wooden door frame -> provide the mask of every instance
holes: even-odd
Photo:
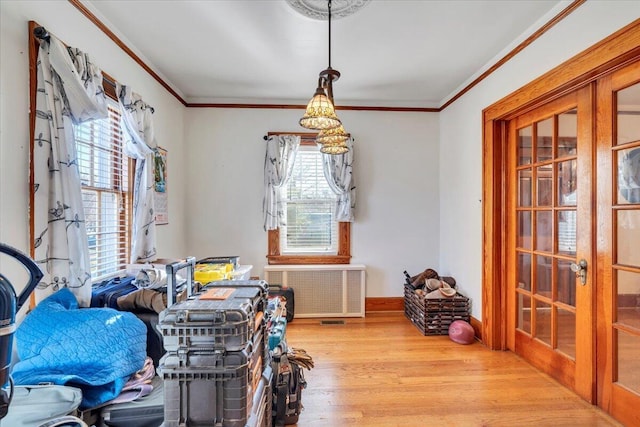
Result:
[[[511,94],[483,110],[483,252],[482,341],[490,348],[496,350],[507,350],[507,301],[506,271],[503,267],[506,256],[506,237],[502,231],[507,222],[505,185],[508,171],[507,154],[507,120],[593,82],[602,76],[640,59],[640,18],[595,45],[577,55]]]

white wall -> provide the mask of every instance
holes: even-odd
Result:
[[[438,268],[439,257],[438,120],[436,113],[418,113],[339,111],[340,117],[356,140],[354,170],[357,188],[355,222],[352,226],[352,262],[367,265],[367,296],[401,296],[403,292],[403,269],[415,274],[429,267]],[[263,268],[266,264],[267,234],[263,229],[262,209],[265,144],[263,136],[269,132],[306,131],[297,124],[304,110],[207,109],[193,108],[188,110],[185,123],[186,137],[189,220],[187,227],[187,246],[190,255],[198,257],[221,255],[239,255],[241,263],[254,265],[253,275],[263,276]]]
[[[109,39],[67,1],[2,1],[0,3],[0,158],[0,241],[29,253],[28,187],[29,165],[29,88],[28,20],[36,21],[67,44],[77,47],[90,54],[96,63],[117,80],[130,86],[155,108],[154,120],[158,144],[168,149],[169,205],[170,224],[158,227],[158,254],[163,257],[181,257],[185,251],[184,231],[186,222],[184,208],[186,182],[183,170],[184,158],[183,153],[184,107],[146,72]],[[0,259],[0,271],[11,280],[19,289],[26,280],[21,278],[22,269],[3,255]]]
[[[640,17],[640,2],[622,1],[603,1],[589,0],[566,18],[458,100],[440,113],[440,195],[441,226],[440,231],[440,273],[455,276],[463,292],[472,298],[472,315],[481,320],[482,297],[482,110],[563,62]]]
[[[352,229],[352,262],[368,265],[368,296],[402,296],[403,269],[413,274],[429,267],[456,278],[462,290],[473,299],[473,316],[481,319],[482,171],[482,135],[481,110],[617,30],[640,16],[640,2],[590,0],[440,114],[344,111],[339,114],[356,138],[356,178],[358,187],[356,219]],[[28,252],[28,66],[27,21],[36,20],[67,43],[87,51],[112,76],[137,90],[156,110],[154,117],[159,144],[169,150],[169,225],[158,227],[159,254],[163,257],[240,255],[243,263],[254,264],[254,274],[262,275],[267,245],[261,217],[264,144],[261,136],[270,131],[298,131],[299,110],[186,109],[67,1],[4,1],[0,2],[0,240]],[[0,258],[0,270],[5,274],[14,268]]]

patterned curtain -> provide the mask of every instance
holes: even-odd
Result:
[[[351,138],[346,142],[349,149],[347,153],[339,155],[323,154],[323,171],[326,179],[331,189],[338,197],[335,212],[336,220],[340,222],[354,222],[355,196],[355,183],[352,172],[353,166],[353,144],[354,140]]]
[[[264,226],[265,231],[277,229],[279,226],[284,224],[284,215],[278,189],[287,183],[291,176],[295,159],[300,143],[300,137],[295,135],[273,135],[268,137],[264,167],[264,190],[265,192],[263,202]]]
[[[136,167],[134,179],[133,208],[133,225],[131,255],[130,257],[131,263],[142,263],[155,260],[157,255],[156,244],[156,225],[154,203],[154,179],[153,172],[154,150],[156,143],[152,118],[153,108],[144,102],[139,95],[133,92],[130,87],[118,85],[117,90],[121,112],[121,124],[126,144],[124,148],[125,154],[130,157],[136,159]]]
[[[51,34],[49,42],[41,41],[38,56],[37,77],[36,112],[33,161],[34,181],[34,235],[35,259],[45,274],[35,293],[38,302],[61,288],[68,287],[76,297],[80,306],[89,306],[91,296],[90,263],[74,132],[74,125],[90,120],[108,117],[107,104],[102,85],[102,72],[90,59],[88,55],[74,48],[68,48]]]

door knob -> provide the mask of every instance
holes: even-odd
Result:
[[[586,285],[587,275],[587,262],[585,259],[581,259],[577,264],[575,263],[571,263],[570,268],[575,274],[576,272],[576,277],[579,277],[582,285]]]

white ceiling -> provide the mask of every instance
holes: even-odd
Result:
[[[204,0],[200,1],[146,0],[84,0],[85,4],[115,33],[188,102],[283,103],[305,104],[315,91],[318,73],[328,66],[328,23],[302,16],[282,0]],[[517,40],[537,29],[543,23],[566,1],[550,0],[373,0],[352,16],[332,20],[332,67],[343,75],[333,86],[336,105],[353,105],[439,107],[468,81]]]

